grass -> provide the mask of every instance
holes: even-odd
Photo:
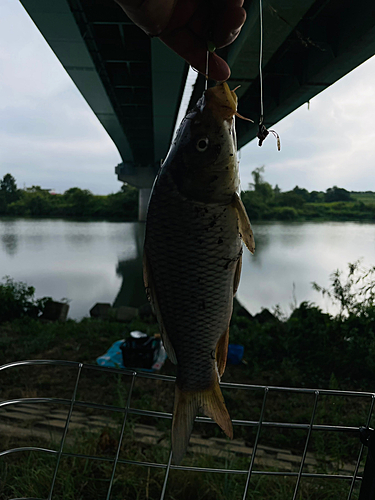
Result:
[[[0,487],[0,500],[23,497],[47,498],[56,464],[55,457],[42,453],[28,452],[9,457],[0,461],[0,474],[3,480]],[[113,466],[111,462],[75,457],[64,456],[61,460],[56,479],[53,498],[62,498],[66,500],[93,500],[105,498],[109,487]],[[168,480],[166,498],[173,500],[189,499],[206,500],[242,500],[246,482],[246,473],[240,474],[171,470]],[[165,470],[146,466],[142,467],[119,463],[116,469],[111,498],[115,499],[154,500],[159,499],[165,476]],[[293,498],[297,477],[253,475],[249,485],[248,499],[271,500],[284,500]],[[347,497],[350,484],[348,480],[302,478],[297,498],[301,500],[340,500]],[[154,461],[165,462],[165,457],[161,456],[157,447],[141,448],[135,447],[129,435],[124,440],[122,451],[133,447],[134,459],[145,461],[151,454]],[[77,445],[66,448],[66,453],[77,452],[77,447],[88,454],[96,454],[100,440],[99,435],[84,436],[77,436]],[[214,457],[194,455],[186,460],[187,466],[213,468],[218,466]],[[229,469],[246,471],[249,464],[244,458],[237,457],[226,460],[225,465]],[[358,494],[358,487],[351,499],[356,500]]]
[[[19,320],[0,325],[0,364],[23,359],[65,359],[92,364],[115,341],[125,337],[133,330],[140,330],[152,334],[159,330],[155,321],[144,322],[138,318],[127,324],[87,319],[62,323],[41,323],[36,320]],[[106,498],[113,464],[102,457],[113,458],[116,452],[119,434],[110,427],[99,432],[69,431],[64,453],[75,453],[98,456],[99,460],[62,456],[54,491],[54,498],[81,500],[97,500]],[[0,500],[25,497],[47,498],[56,463],[56,456],[46,453],[20,452],[0,458]],[[75,368],[43,366],[27,366],[1,372],[0,400],[37,396],[71,398],[77,373]],[[216,474],[205,472],[170,470],[166,499],[184,500],[194,498],[203,500],[242,499],[246,478],[245,474]],[[170,420],[130,415],[128,419],[119,457],[128,460],[168,463]],[[358,455],[359,445],[358,435],[330,432],[313,432],[308,451],[314,453],[317,459],[315,471],[325,473],[341,470],[343,462],[352,463]],[[117,467],[111,499],[159,499],[165,473],[163,469],[122,464]],[[96,372],[83,368],[76,399],[83,401],[123,407],[128,397],[129,377],[116,374]],[[368,409],[367,400],[321,396],[314,423],[325,425],[357,426],[366,424]],[[271,422],[309,423],[315,395],[271,392],[268,397],[264,420]],[[132,408],[172,412],[174,392],[173,384],[139,378],[135,382],[131,403]],[[223,381],[255,384],[283,384],[295,368],[287,363],[272,371],[256,369],[250,365],[228,366]],[[252,475],[248,498],[263,500],[290,500],[293,496],[296,477],[266,476]],[[231,389],[223,391],[229,413],[234,419],[259,420],[264,393],[260,390],[248,391]],[[302,500],[338,500],[347,496],[349,485],[347,480],[303,478],[297,498]],[[294,452],[301,456],[306,440],[306,431],[271,427],[263,429],[260,435],[260,444]],[[221,458],[189,452],[182,465],[247,470],[249,466],[249,457],[224,453]],[[0,435],[0,451],[20,446],[46,446],[46,442],[39,439]],[[162,433],[161,441],[157,444],[140,443],[133,435],[138,424],[151,425]],[[232,324],[232,340],[245,343],[250,323],[235,315]],[[204,439],[223,436],[217,425],[196,423],[193,431]],[[245,426],[235,426],[235,438],[243,440],[251,447],[254,443],[257,429]],[[174,366],[167,360],[163,368],[163,374],[174,375]],[[111,412],[110,418],[120,426],[123,416]],[[258,335],[269,335],[271,331],[269,327],[262,327]],[[329,385],[333,390],[338,387],[338,381],[332,376]],[[48,446],[58,451],[59,443],[49,441]],[[98,416],[108,416],[109,412],[102,411]]]
[[[375,204],[375,192],[351,192],[351,196],[354,200],[359,201],[365,204]]]

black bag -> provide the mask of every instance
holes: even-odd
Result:
[[[122,353],[124,367],[148,369],[152,369],[152,367],[156,361],[160,350],[161,340],[157,338],[149,336],[140,332],[131,332],[131,337],[124,341],[124,343],[120,346]]]

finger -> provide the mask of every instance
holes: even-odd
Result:
[[[246,11],[239,5],[230,5],[228,6],[224,6],[222,10],[219,11],[215,17],[213,32],[213,39],[217,47],[220,48],[228,45],[231,43],[237,38],[246,19]]]
[[[210,54],[209,65],[209,78],[218,81],[222,82],[228,80],[231,74],[231,70],[225,60],[224,60],[216,54]]]
[[[227,80],[230,76],[231,72],[229,67],[227,63],[220,57],[215,53],[209,53],[208,70],[208,77],[213,80],[222,82]],[[190,59],[189,63],[192,67],[196,69],[201,73],[205,75],[207,70],[206,65],[207,49],[204,49],[199,55],[198,51],[189,58]]]
[[[175,0],[115,0],[125,12],[130,19],[149,35],[156,36],[163,31],[169,22],[173,11]]]

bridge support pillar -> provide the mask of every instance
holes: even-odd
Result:
[[[148,203],[155,177],[159,167],[158,165],[142,166],[137,167],[134,163],[128,162],[123,162],[116,166],[115,171],[119,181],[127,183],[139,189],[139,193],[138,206],[139,210],[138,221],[145,221],[147,213]]]
[[[138,212],[138,220],[142,222],[146,221],[147,212],[149,199],[151,194],[151,188],[141,188],[139,189]]]

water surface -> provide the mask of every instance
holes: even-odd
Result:
[[[52,296],[56,301],[65,298],[70,300],[70,317],[78,319],[89,314],[90,308],[97,302],[108,302],[117,305],[129,305],[138,306],[146,301],[142,280],[142,247],[144,232],[144,223],[92,222],[46,219],[2,219],[0,221],[0,277],[8,275],[18,281],[23,281],[35,287],[37,297]],[[348,263],[360,258],[369,266],[375,264],[375,225],[368,223],[340,222],[314,223],[265,223],[253,225],[256,243],[256,252],[253,257],[244,248],[242,277],[238,293],[239,300],[255,315],[263,307],[273,308],[277,303],[288,314],[295,299],[299,303],[304,300],[312,301],[333,312],[332,306],[311,288],[311,282],[315,281],[324,286],[328,286],[330,273],[338,268],[344,269]]]
[[[347,263],[362,259],[364,266],[375,266],[375,224],[357,222],[333,222],[277,223],[253,224],[256,243],[256,251],[254,257],[244,250],[242,276],[238,294],[240,301],[254,314],[262,307],[272,308],[278,303],[286,314],[291,312],[290,304],[310,301],[333,313],[337,311],[328,300],[312,289],[311,283],[314,281],[326,288],[330,283],[329,276],[335,269],[347,270]]]

